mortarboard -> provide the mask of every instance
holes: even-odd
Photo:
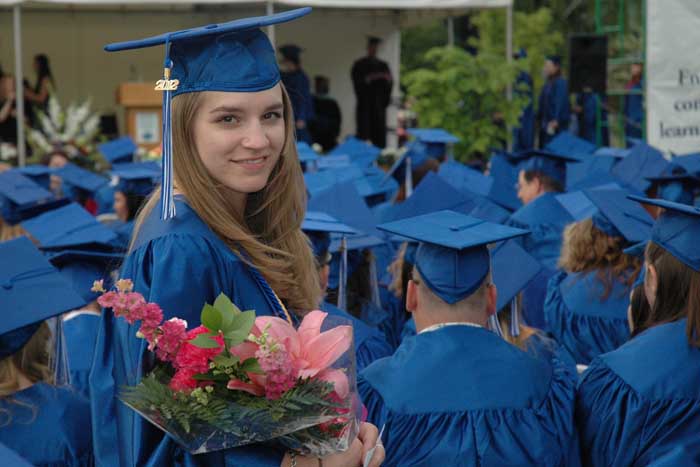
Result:
[[[487,196],[493,202],[511,211],[515,211],[521,207],[522,203],[517,196],[516,186],[518,181],[518,168],[510,155],[504,151],[493,152],[490,161],[489,175],[493,180],[491,188]]]
[[[560,183],[562,187],[566,187],[566,172],[567,162],[580,162],[579,158],[541,150],[531,150],[516,154],[518,159],[523,159],[522,165],[520,166],[521,170],[539,172],[547,176]]]
[[[50,189],[50,176],[55,170],[47,166],[39,164],[26,165],[28,166],[18,168],[13,170],[17,170],[24,175],[47,190]]]
[[[297,141],[296,145],[298,157],[304,171],[311,171],[318,168],[316,164],[320,156],[308,143],[301,141]]]
[[[67,188],[90,194],[97,192],[100,188],[109,182],[107,178],[73,164],[69,163],[63,167],[56,170],[55,174],[62,179]],[[79,193],[73,193],[72,197],[77,199]]]
[[[629,155],[623,159],[612,168],[612,174],[620,180],[625,186],[633,189],[641,193],[645,192],[652,184],[646,177],[655,177],[662,173],[668,164],[664,158],[660,151],[644,143],[640,143],[631,148]]]
[[[37,216],[22,223],[22,227],[36,240],[42,249],[62,249],[79,246],[95,246],[104,249],[111,249],[115,244],[117,236],[112,230],[100,223],[89,213],[75,202]]]
[[[438,296],[448,304],[457,303],[472,294],[482,283],[490,270],[489,244],[528,234],[528,231],[492,223],[452,211],[438,211],[429,214],[380,225],[379,229],[408,238],[421,243],[416,253],[415,266],[428,287]]]
[[[357,230],[340,222],[332,216],[322,212],[311,211],[307,211],[301,226],[302,230],[309,236],[316,258],[320,260],[327,256],[331,242],[331,233],[336,233],[344,235],[353,235],[358,233]]]
[[[130,162],[133,162],[133,157],[138,148],[130,136],[124,136],[108,142],[98,145],[98,150],[110,164]]]
[[[691,174],[700,175],[700,153],[686,154],[688,155],[676,156],[671,161],[683,167]]]
[[[74,290],[88,303],[96,299],[96,294],[91,290],[94,280],[104,280],[106,290],[110,288],[111,272],[118,268],[124,257],[123,253],[94,250],[67,249],[48,253],[46,255],[49,260],[73,286]]]
[[[344,141],[331,150],[328,154],[328,156],[346,156],[350,159],[351,163],[361,166],[370,166],[376,161],[381,154],[381,149],[365,141],[359,139],[353,136],[348,136]]]
[[[594,226],[608,235],[616,237],[624,237],[631,245],[648,239],[654,222],[653,218],[638,204],[627,198],[629,192],[622,190],[587,190],[583,192],[598,210],[591,216]]]
[[[3,259],[0,269],[0,301],[3,305],[3,318],[0,322],[0,358],[4,358],[17,352],[29,341],[43,321],[68,311],[82,307],[86,302],[73,291],[72,285],[62,276],[36,248],[28,238],[22,237],[0,244],[0,255]]]
[[[405,182],[406,188],[407,196],[411,196],[413,189],[413,171],[424,165],[430,158],[427,154],[427,148],[425,144],[417,140],[413,140],[406,145],[404,150],[400,157],[395,161],[387,172],[384,179],[384,183],[388,182],[389,178],[393,177],[399,183]],[[410,170],[405,169],[410,166]]]
[[[678,164],[674,159],[664,170],[660,175],[653,177],[647,177],[648,180],[658,186],[656,197],[659,198],[683,204],[693,204],[695,199],[695,193],[700,184],[700,177],[689,173],[686,168]]]
[[[407,132],[426,145],[426,153],[429,157],[440,158],[446,155],[447,145],[457,143],[461,140],[456,136],[441,128],[409,128]]]
[[[490,177],[457,161],[447,161],[440,165],[438,172],[439,176],[441,177],[456,189],[461,191],[465,191],[482,196],[487,196],[491,190],[494,183],[494,178]]]
[[[39,185],[15,169],[0,173],[0,215],[4,221],[12,225],[55,206],[55,199],[52,193]]]
[[[159,173],[154,171],[152,164],[133,163],[126,166],[121,166],[115,169],[110,172],[112,176],[117,178],[117,185],[115,191],[120,191],[126,194],[135,194],[141,196],[147,196],[152,192],[159,177]]]
[[[179,94],[206,91],[241,92],[257,92],[273,88],[281,79],[274,49],[268,38],[260,28],[294,20],[311,12],[311,8],[306,7],[271,15],[235,20],[230,22],[166,33],[145,39],[105,45],[107,51],[120,51],[164,45],[165,53],[163,79],[157,83],[156,89],[163,90],[163,160],[161,208],[161,218],[168,219],[175,216],[173,193],[171,116],[171,99]]]
[[[630,195],[629,198],[640,203],[657,206],[664,209],[654,224],[651,233],[650,240],[664,248],[675,257],[696,272],[700,272],[700,249],[697,245],[700,234],[700,208],[664,200],[646,198]]]
[[[621,159],[625,158],[629,154],[631,150],[628,148],[606,147],[599,147],[594,153],[595,156],[600,156],[613,157],[617,159]]]
[[[546,145],[544,149],[548,151],[563,155],[576,156],[580,156],[593,153],[597,147],[596,145],[586,140],[579,137],[568,131],[563,131],[558,134],[548,143]]]
[[[357,190],[353,181],[349,180],[337,184],[327,189],[318,192],[309,199],[307,210],[323,212],[332,216],[341,222],[365,234],[377,237],[382,237],[382,234],[374,228],[376,222],[373,214]]]

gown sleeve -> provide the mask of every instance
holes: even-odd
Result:
[[[90,379],[90,386],[96,457],[99,465],[163,465],[222,465],[279,466],[284,452],[270,447],[255,445],[193,456],[184,450],[171,439],[117,399],[119,387],[126,385],[135,385],[152,364],[152,355],[147,350],[145,342],[135,337],[137,325],[129,325],[123,320],[114,319],[110,311],[103,312]],[[143,294],[147,301],[158,303],[162,309],[166,320],[174,316],[186,320],[191,328],[198,322],[201,309],[205,303],[211,303],[221,291],[233,291],[228,294],[235,303],[246,291],[233,288],[244,263],[225,259],[219,250],[206,239],[192,235],[172,234],[152,240],[131,253],[122,267],[121,277],[133,280],[135,291]]]

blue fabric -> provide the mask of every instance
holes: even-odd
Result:
[[[551,365],[537,360],[501,339],[489,330],[463,326],[452,326],[406,339],[392,357],[378,360],[361,373],[358,383],[361,396],[368,410],[369,420],[379,426],[386,424],[384,439],[387,466],[404,466],[538,465],[543,466],[578,465],[578,457],[572,456],[576,442],[573,423],[574,374],[554,357]]]
[[[33,465],[80,467],[92,464],[93,459],[90,424],[90,407],[86,399],[69,388],[56,387],[40,382],[28,388],[13,394],[11,398],[18,403],[13,403],[9,400],[0,400],[0,410],[10,412],[3,414],[3,420],[7,414],[12,418],[8,424],[0,426],[0,442],[15,451]]]
[[[392,350],[398,348],[401,343],[404,326],[409,318],[409,316],[405,309],[405,305],[402,299],[397,297],[391,292],[386,289],[380,289],[385,312],[387,316],[383,321],[379,323],[378,328],[384,335]]]
[[[675,322],[658,325],[640,334],[618,349],[595,359],[584,374],[578,388],[576,407],[576,420],[581,443],[583,465],[646,466],[675,447],[691,441],[697,441],[700,430],[700,350],[688,345],[686,334],[686,319]]]
[[[440,165],[438,174],[453,187],[462,192],[484,196],[487,196],[491,190],[494,182],[494,179],[457,161],[446,161]]]
[[[651,464],[650,467],[697,467],[700,463],[700,440],[696,439],[681,444],[672,449],[669,453],[663,456]]]
[[[275,306],[247,266],[211,231],[182,199],[176,197],[178,217],[167,221],[160,220],[157,208],[146,219],[132,250],[125,260],[120,276],[134,281],[134,290],[144,295],[146,300],[157,303],[163,308],[165,320],[175,316],[187,320],[191,329],[199,322],[200,311],[205,303],[212,303],[221,291],[242,309],[254,309],[257,315],[274,315]],[[183,450],[174,441],[115,398],[121,386],[137,384],[142,375],[150,369],[151,358],[144,341],[135,337],[137,326],[113,317],[111,312],[103,312],[95,350],[95,358],[89,381],[94,431],[95,454],[99,465],[149,465],[154,466],[179,465],[222,465],[279,466],[284,452],[269,446],[255,445],[193,456]],[[192,281],[196,279],[196,287],[187,287]]]
[[[594,172],[601,172],[611,177],[610,173],[619,160],[618,158],[611,156],[596,155],[584,158],[580,163],[572,163],[567,165],[567,191],[586,188],[587,180],[589,175]],[[602,180],[598,179],[594,181],[599,184]]]
[[[489,174],[493,180],[490,192],[487,195],[489,199],[506,209],[513,211],[522,207],[522,203],[518,197],[516,187],[518,180],[519,170],[516,164],[509,160],[507,155],[496,153],[492,155],[490,162]]]
[[[544,307],[547,291],[547,286],[550,279],[557,271],[544,266],[540,271],[522,291],[522,302],[521,313],[524,323],[529,326],[542,330],[546,330],[546,325],[544,313]]]
[[[546,146],[545,149],[558,154],[570,156],[583,156],[593,153],[596,149],[596,144],[581,138],[568,131],[562,131],[555,136]]]
[[[393,350],[382,333],[378,329],[371,327],[361,320],[357,318],[329,303],[324,301],[321,305],[321,310],[330,314],[328,315],[341,317],[352,321],[354,345],[356,356],[356,370],[358,373],[377,359],[389,356],[393,353]]]
[[[628,155],[614,166],[611,173],[620,180],[625,186],[638,192],[644,192],[650,187],[652,183],[648,178],[660,176],[667,167],[669,163],[663,156],[663,154],[657,149],[644,143],[639,143],[633,147]]]
[[[298,71],[281,73],[281,79],[289,95],[294,114],[294,119],[303,121],[307,124],[315,118],[315,115],[308,76],[301,70],[296,70]],[[308,127],[296,130],[297,134],[297,140],[310,144],[312,142]]]
[[[100,315],[89,313],[84,312],[63,321],[63,331],[67,349],[67,356],[71,382],[71,386],[85,397],[89,399],[89,384],[88,379],[93,360],[96,337],[98,332],[100,320]]]
[[[607,146],[609,143],[609,133],[607,124],[608,120],[607,110],[600,103],[601,97],[594,93],[588,92],[584,92],[576,96],[577,103],[582,109],[582,116],[579,125],[579,136],[584,139],[597,146]],[[597,126],[598,112],[600,112],[600,120],[601,124],[600,133],[600,141],[598,141]]]
[[[97,204],[97,215],[114,212],[114,199],[115,189],[111,184],[107,184],[97,190],[94,195],[94,199]]]
[[[108,225],[108,226],[117,236],[114,242],[118,247],[125,249],[128,247],[133,232],[134,226],[134,221],[116,221]]]
[[[534,149],[535,137],[535,117],[533,105],[534,99],[532,78],[528,72],[521,71],[516,79],[515,86],[515,95],[526,99],[526,105],[519,118],[519,124],[513,131],[513,151],[520,151]]]
[[[531,202],[516,211],[506,223],[511,226],[529,230],[530,234],[518,240],[526,251],[536,258],[545,266],[551,269],[555,268],[560,254],[563,230],[570,223],[574,220],[556,199],[554,193],[544,193]]]
[[[560,271],[549,282],[544,310],[547,329],[561,345],[565,347],[579,364],[589,364],[596,356],[614,350],[627,341],[630,336],[627,313],[631,288],[615,280],[608,298],[603,301],[604,285],[597,276],[597,272],[568,274]]]
[[[568,85],[565,78],[557,77],[546,82],[543,87],[539,99],[538,111],[540,130],[540,145],[544,146],[555,136],[547,134],[547,124],[551,121],[556,120],[559,125],[555,134],[568,129],[570,116],[570,107],[568,89]]]

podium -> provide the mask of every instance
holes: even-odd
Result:
[[[161,144],[162,124],[162,93],[154,90],[155,83],[126,82],[119,85],[117,91],[116,100],[118,104],[124,107],[127,134],[131,137],[138,146],[151,150]]]

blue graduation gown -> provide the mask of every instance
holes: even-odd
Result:
[[[630,466],[646,466],[679,445],[698,439],[700,431],[700,349],[689,346],[686,335],[686,318],[672,323],[658,325],[637,336],[615,351],[602,355],[595,359],[584,374],[577,393],[576,418],[581,444],[582,460],[585,465]]]
[[[651,464],[650,467],[697,467],[700,463],[700,439],[696,439],[682,444],[675,447],[670,452]]]
[[[252,270],[227,247],[180,197],[176,197],[177,218],[161,222],[157,208],[144,223],[132,250],[123,263],[121,277],[132,279],[135,291],[141,293],[148,301],[160,304],[166,320],[176,316],[187,321],[190,328],[196,328],[203,304],[212,303],[221,291],[242,309],[254,309],[257,315],[274,315],[276,308],[273,298],[264,289]],[[117,399],[119,388],[125,385],[134,386],[151,368],[153,357],[144,341],[135,337],[138,326],[127,324],[125,320],[114,318],[111,311],[105,311],[102,316],[95,352],[95,358],[89,381],[93,417],[95,453],[99,465],[113,466],[120,465],[180,466],[208,465],[279,466],[284,454],[283,450],[268,446],[254,445],[193,456],[184,450],[171,439]]]
[[[63,322],[63,330],[67,348],[68,356],[68,363],[71,380],[71,386],[81,393],[87,398],[89,398],[89,386],[88,379],[92,364],[94,353],[95,342],[99,327],[100,317],[99,315],[87,312],[82,312]]]
[[[604,286],[597,276],[595,271],[588,274],[559,272],[549,282],[544,310],[548,330],[571,354],[578,364],[589,364],[592,359],[601,354],[614,350],[627,341],[630,336],[627,314],[630,290],[628,286],[616,281],[607,299],[601,300],[604,290]]]
[[[535,129],[535,118],[533,104],[534,99],[533,94],[533,83],[532,78],[528,72],[521,71],[516,79],[515,90],[516,95],[527,99],[527,104],[520,115],[518,127],[513,130],[513,151],[516,152],[534,149]]]
[[[570,117],[570,107],[567,81],[561,77],[557,77],[548,81],[545,83],[540,94],[538,111],[540,131],[540,146],[542,147],[552,139],[556,135],[549,135],[546,130],[549,122],[555,120],[559,123],[555,134],[564,130],[568,129]]]
[[[127,249],[133,232],[134,225],[134,221],[129,221],[125,222],[121,221],[116,221],[108,225],[114,232],[117,236],[115,243],[115,247]]]
[[[604,146],[609,145],[609,139],[608,128],[606,124],[608,119],[607,112],[600,104],[601,99],[597,94],[589,92],[585,92],[577,95],[576,99],[579,106],[582,107],[582,117],[579,126],[579,136],[584,139],[597,145]],[[598,143],[597,132],[597,121],[599,108],[600,109],[601,129],[601,139]]]
[[[386,313],[386,317],[377,326],[383,333],[387,341],[394,351],[401,344],[403,329],[408,317],[403,300],[397,297],[392,293],[388,291],[384,296],[384,309]]]
[[[315,118],[315,114],[313,104],[313,100],[310,90],[310,83],[306,74],[301,69],[293,72],[287,72],[281,73],[281,78],[286,89],[289,95],[294,113],[295,120],[301,120],[305,122],[307,126],[303,129],[296,129],[297,140],[312,144],[311,134],[308,129],[309,122]]]
[[[356,358],[356,369],[358,373],[374,361],[392,354],[393,350],[382,333],[378,329],[370,327],[361,320],[356,318],[348,313],[327,302],[323,302],[320,309],[332,315],[344,318],[350,320],[353,326],[353,336]]]
[[[68,388],[56,387],[40,382],[11,396],[17,403],[0,399],[0,410],[10,412],[11,420],[9,424],[0,426],[0,442],[16,452],[34,465],[61,466],[81,466],[92,465],[93,459],[90,423],[90,407],[87,399]]]
[[[574,377],[569,369],[554,358],[552,366],[533,358],[486,329],[463,326],[449,326],[404,340],[394,356],[377,361],[362,372],[358,382],[360,393],[369,413],[369,420],[380,426],[386,424],[384,439],[387,466],[408,466],[538,465],[543,466],[577,465],[578,459],[572,453],[576,444],[573,423]]]

